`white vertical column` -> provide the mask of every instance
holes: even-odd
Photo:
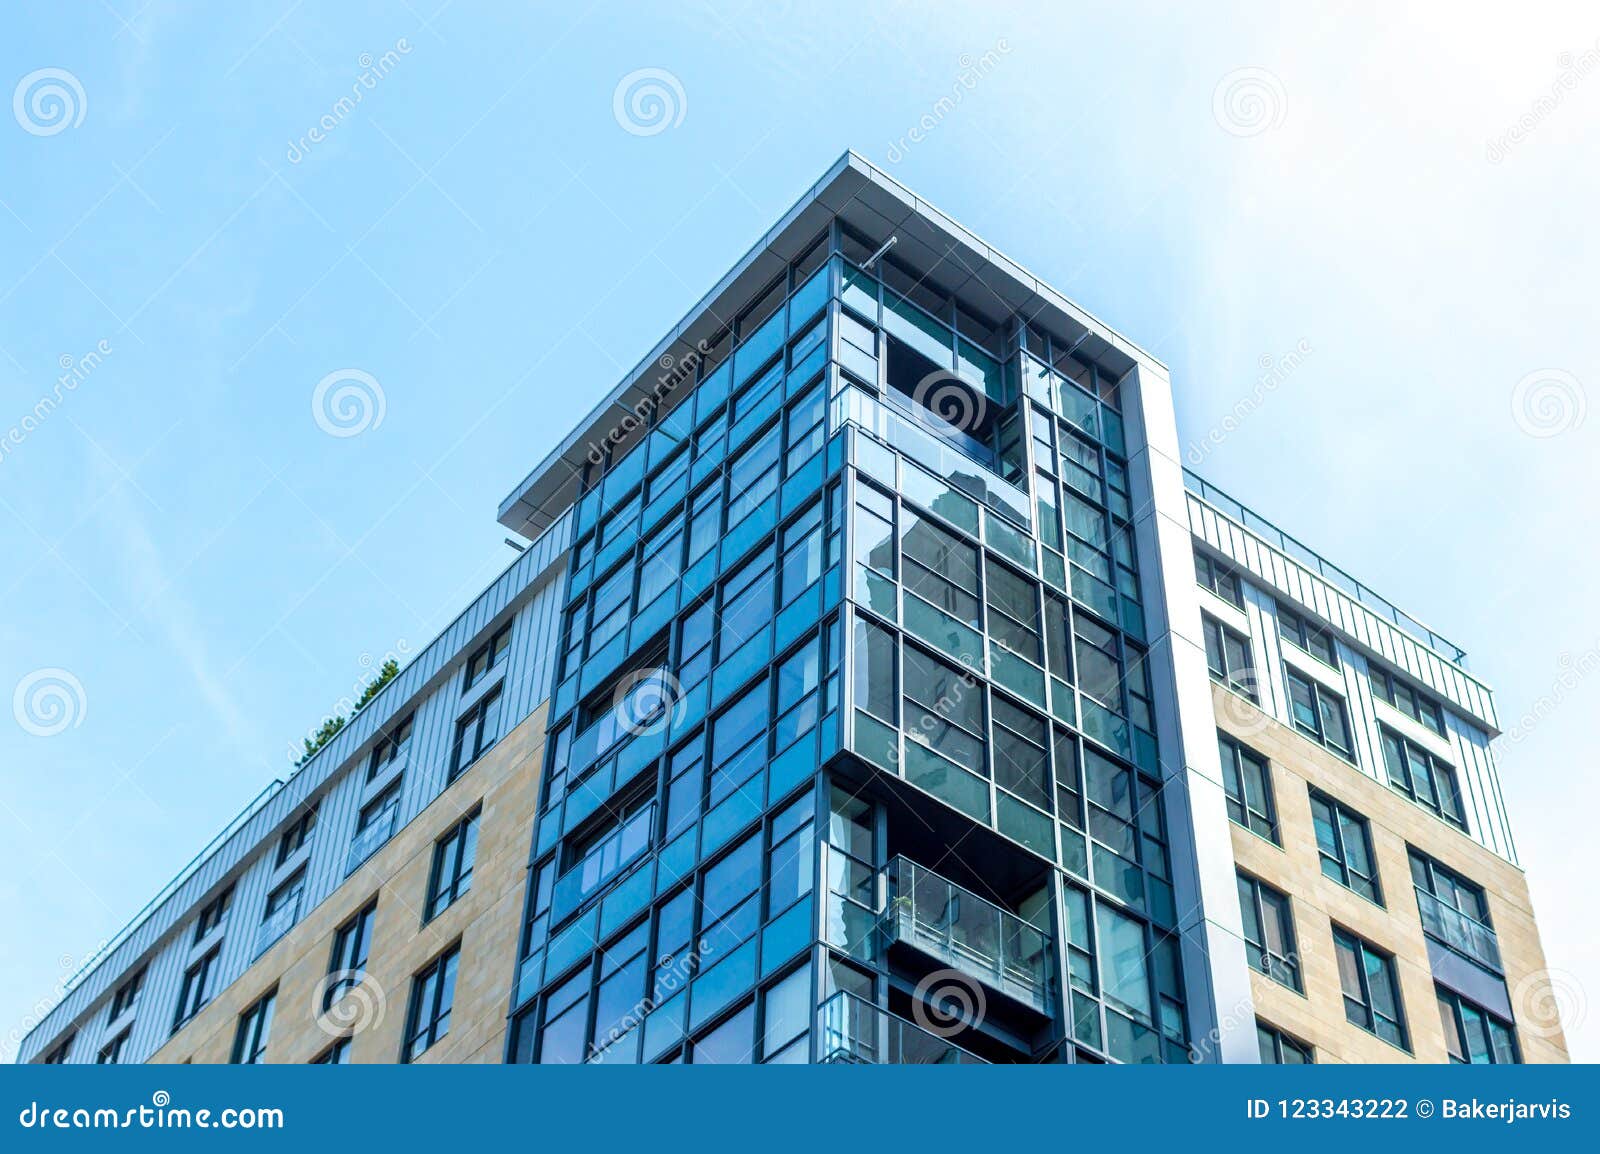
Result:
[[[1139,364],[1122,385],[1137,552],[1148,637],[1165,795],[1167,802],[1192,1049],[1198,1061],[1252,1063],[1259,1061],[1248,966],[1243,941],[1235,868],[1218,751],[1211,685],[1206,663],[1171,385],[1165,368],[1129,349]]]

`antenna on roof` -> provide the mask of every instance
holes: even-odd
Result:
[[[897,235],[893,235],[875,252],[866,260],[862,266],[863,271],[869,271],[880,258],[897,244]]]

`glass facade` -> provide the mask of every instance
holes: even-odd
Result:
[[[1168,843],[1117,374],[989,301],[944,295],[887,258],[864,272],[865,246],[836,223],[656,393],[649,413],[590,462],[578,505],[541,810],[536,825],[509,1054],[517,1061],[1186,1061],[1188,1040]]]

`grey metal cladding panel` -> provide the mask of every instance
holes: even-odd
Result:
[[[94,1025],[85,1015],[133,965],[151,953],[213,890],[282,826],[307,799],[321,792],[330,780],[351,768],[350,761],[372,738],[414,706],[449,718],[447,725],[427,724],[427,740],[434,742],[430,763],[441,755],[449,740],[453,701],[432,702],[440,686],[434,686],[428,700],[414,700],[453,664],[486,624],[501,610],[538,582],[545,586],[542,602],[559,602],[565,573],[554,568],[570,544],[571,517],[566,515],[530,546],[331,741],[305,764],[143,921],[42,1019],[19,1045],[18,1061],[29,1061],[73,1023]],[[223,980],[230,980],[241,971],[228,964],[253,951],[253,932],[249,943],[237,943],[239,918],[241,907],[242,892],[236,892],[228,939],[224,947]],[[520,665],[530,672],[521,699],[538,703],[532,694],[550,683],[548,660],[532,649],[522,651]],[[306,901],[317,902],[342,881],[342,874],[336,879],[330,874],[307,879],[328,887],[314,894],[308,889]],[[176,1004],[176,985],[168,999],[151,997],[159,992],[149,987],[141,994],[141,1007]],[[340,825],[347,833],[354,830],[353,808]],[[407,818],[423,808],[411,797]],[[542,623],[551,611],[542,605],[537,615]],[[343,862],[323,864],[339,874]],[[175,962],[181,980],[184,957]],[[510,715],[520,720],[530,709]],[[360,783],[353,780],[352,801]]]
[[[1433,691],[1491,727],[1497,728],[1493,708],[1484,706],[1493,696],[1480,682],[1382,618],[1344,592],[1225,517],[1193,493],[1186,493],[1191,531],[1194,536],[1298,604],[1323,618]],[[1287,580],[1287,573],[1294,573],[1316,593],[1306,596],[1300,583]],[[1477,692],[1464,692],[1466,686],[1473,686]]]

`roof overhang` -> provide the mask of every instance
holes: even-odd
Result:
[[[986,302],[985,312],[1012,311],[1081,343],[1082,352],[1124,370],[1139,361],[1160,365],[1156,360],[852,151],[845,153],[631,371],[593,411],[504,499],[499,510],[500,523],[527,538],[537,537],[575,502],[583,469],[658,392],[666,367],[695,363],[702,343],[710,340],[816,238],[835,215],[859,235],[879,243],[896,236],[895,262],[934,276],[955,295]]]

